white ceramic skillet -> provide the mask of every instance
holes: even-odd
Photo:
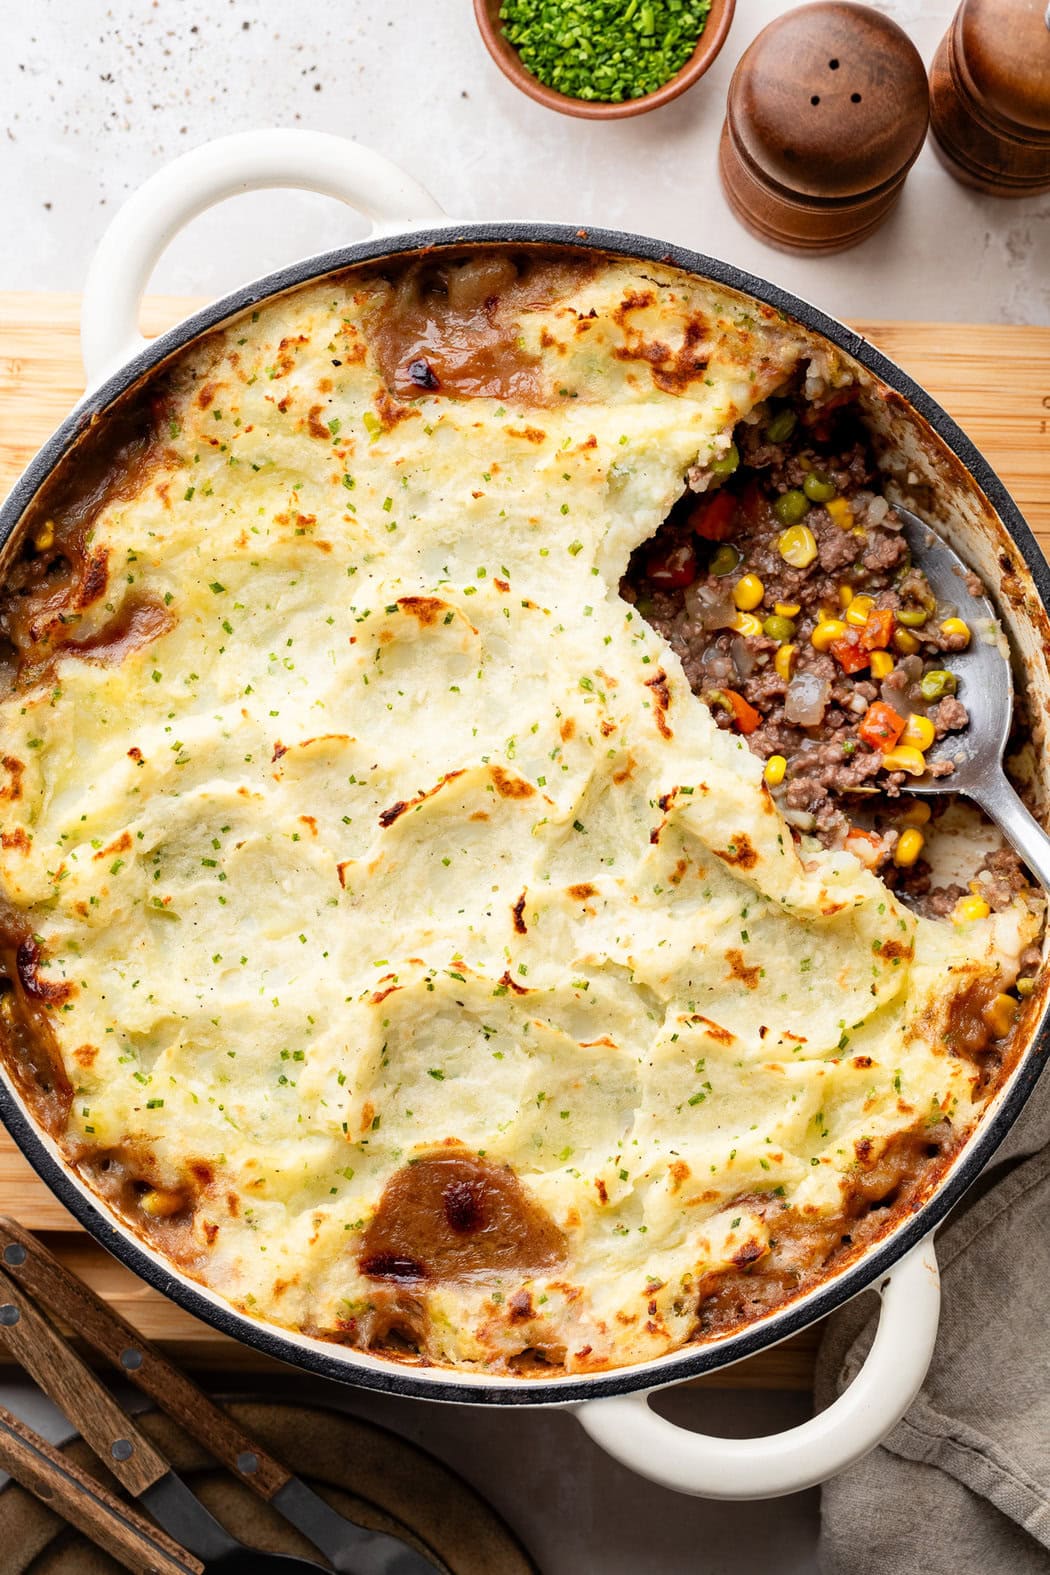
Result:
[[[1050,574],[1032,535],[998,478],[946,414],[895,365],[852,331],[799,299],[725,264],[639,236],[542,224],[463,224],[451,222],[426,191],[379,155],[335,136],[273,129],[233,136],[199,147],[155,174],[117,214],[90,268],[83,303],[82,344],[90,391],[27,469],[0,512],[0,570],[19,545],[19,522],[41,485],[83,431],[149,370],[243,309],[352,264],[457,242],[583,246],[670,265],[761,299],[837,344],[880,381],[870,417],[898,458],[897,474],[927,502],[921,511],[983,577],[1007,627],[1037,741],[1048,711],[1050,631],[1042,604],[1050,599]],[[541,1380],[471,1374],[402,1364],[253,1321],[183,1275],[135,1237],[73,1173],[6,1077],[0,1079],[0,1115],[32,1165],[79,1222],[128,1266],[187,1310],[229,1335],[299,1368],[352,1384],[449,1403],[570,1407],[591,1438],[631,1470],[678,1491],[730,1500],[782,1495],[816,1484],[853,1463],[886,1436],[918,1392],[934,1349],[940,1293],[932,1233],[1001,1143],[1038,1078],[1047,1043],[1045,991],[1036,991],[1020,1023],[1022,1051],[975,1133],[927,1199],[844,1269],[806,1295],[738,1331],[625,1370]],[[137,332],[140,303],[156,260],[176,232],[200,212],[227,197],[260,187],[301,187],[340,199],[373,221],[368,239],[258,279],[147,344]],[[749,1440],[703,1437],[663,1419],[647,1403],[657,1389],[721,1369],[800,1330],[866,1288],[882,1298],[879,1329],[866,1363],[849,1389],[823,1413],[786,1433]],[[1044,751],[1036,748],[1029,762],[1034,794],[1045,800]]]

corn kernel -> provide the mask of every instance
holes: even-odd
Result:
[[[817,621],[821,623],[827,622],[838,618],[841,610],[823,605],[818,606]]]
[[[924,774],[926,767],[925,758],[921,751],[913,746],[898,745],[893,749],[884,753],[882,757],[883,767],[889,771],[901,771],[918,776]]]
[[[837,619],[829,619],[818,624],[811,634],[811,644],[819,651],[827,651],[832,643],[844,637],[847,631],[845,623]]]
[[[853,599],[849,605],[846,613],[847,621],[854,626],[861,627],[867,622],[867,618],[874,608],[874,600],[869,596],[860,596]]]
[[[922,751],[928,750],[936,739],[936,729],[930,718],[914,713],[908,716],[906,726],[900,740],[902,744],[912,746]]]
[[[917,861],[925,843],[925,839],[921,831],[914,828],[910,828],[902,832],[896,843],[893,854],[894,863],[899,867],[906,868],[913,866]]]
[[[813,533],[807,525],[794,525],[781,532],[778,541],[778,549],[783,559],[792,566],[798,568],[806,568],[816,560],[818,553],[817,543]]]
[[[916,798],[911,800],[900,816],[902,824],[910,826],[921,826],[927,824],[931,817],[931,807],[925,800]]]
[[[893,659],[889,652],[884,650],[876,650],[871,653],[870,664],[870,671],[873,678],[879,680],[886,678],[893,671],[894,665]]]
[[[781,755],[774,754],[767,759],[763,774],[766,784],[771,787],[779,786],[784,780],[787,764],[786,758]]]
[[[906,655],[915,654],[919,649],[919,640],[907,630],[902,628],[897,628],[894,633],[892,642],[895,649],[901,654]]]
[[[972,895],[958,900],[952,915],[957,922],[970,922],[987,917],[991,911],[988,903],[982,898]]]
[[[1005,993],[999,993],[983,1010],[982,1015],[986,1024],[996,1038],[1003,1038],[1009,1033],[1014,1024],[1017,1015],[1018,1001],[1013,997]]]
[[[164,1219],[172,1217],[185,1207],[185,1199],[179,1192],[156,1188],[152,1188],[139,1199],[139,1206],[150,1217]]]
[[[746,637],[753,637],[762,634],[762,621],[749,612],[738,611],[729,626],[734,631]]]
[[[824,506],[832,519],[842,530],[848,530],[852,528],[854,520],[852,507],[847,499],[839,497],[831,499]]]
[[[775,602],[774,610],[777,615],[788,618],[795,618],[801,610],[801,604],[785,602]]]
[[[48,519],[33,538],[33,544],[38,552],[47,552],[54,544],[55,536],[53,520]]]
[[[737,582],[733,591],[733,599],[737,608],[743,611],[750,612],[759,606],[764,596],[764,584],[755,574],[744,574]]]
[[[969,644],[971,636],[971,631],[963,619],[956,617],[952,617],[942,622],[941,631],[945,636],[954,637],[965,637],[965,645]]]
[[[1033,993],[1036,985],[1036,976],[1028,975],[1018,977],[1015,983],[1015,987],[1019,996],[1022,998],[1030,997]]]
[[[797,658],[797,645],[789,643],[779,646],[774,656],[774,666],[777,673],[785,682],[789,682],[792,676]]]
[[[839,601],[842,608],[845,609],[849,607],[854,597],[854,592],[852,587],[846,583],[839,586]]]

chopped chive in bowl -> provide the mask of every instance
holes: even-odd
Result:
[[[499,13],[504,38],[515,48],[526,70],[546,86],[569,97],[585,101],[621,103],[656,92],[686,65],[696,48],[711,9],[711,0],[503,0]]]

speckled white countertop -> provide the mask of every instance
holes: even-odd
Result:
[[[738,228],[718,188],[716,152],[728,80],[743,48],[791,0],[739,0],[733,30],[718,62],[697,88],[661,112],[622,122],[594,125],[549,113],[514,90],[492,65],[475,31],[470,0],[345,0],[30,0],[0,0],[0,289],[77,290],[96,240],[123,198],[163,161],[217,134],[267,125],[300,126],[348,135],[379,149],[423,182],[451,214],[462,219],[539,218],[634,231],[689,245],[779,282],[840,316],[1050,323],[1050,196],[1014,203],[980,197],[951,182],[929,149],[924,151],[889,222],[863,246],[837,256],[806,260],[771,250]],[[328,1389],[325,1396],[403,1431],[447,1459],[488,1494],[531,1547],[545,1575],[807,1575],[816,1569],[817,1495],[807,1494],[759,1507],[704,1504],[641,1483],[603,1457],[566,1413],[483,1413]],[[270,192],[243,197],[195,221],[164,256],[154,286],[162,291],[216,294],[292,259],[352,240],[363,226],[335,202],[302,194]],[[804,1419],[805,1396],[694,1392],[667,1401],[677,1419],[726,1433],[766,1432]],[[953,0],[882,0],[929,60],[953,10]],[[48,1413],[23,1384],[0,1383],[0,1399],[40,1424]]]
[[[928,147],[919,158],[891,220],[861,247],[828,258],[797,258],[772,250],[740,229],[722,198],[716,171],[717,142],[729,77],[745,45],[791,0],[739,0],[731,34],[713,69],[693,90],[665,109],[626,122],[588,123],[549,112],[514,89],[492,65],[478,37],[469,0],[388,0],[383,4],[321,0],[0,0],[0,213],[0,288],[76,289],[105,222],[129,191],[164,160],[220,133],[268,125],[296,125],[348,135],[382,150],[425,184],[451,215],[464,219],[540,218],[633,231],[691,246],[775,280],[840,316],[1050,323],[1050,195],[1014,203],[983,197],[952,182]],[[358,222],[332,201],[298,194],[248,195],[201,218],[177,240],[157,272],[161,290],[217,293],[293,258],[334,246],[360,232]],[[929,61],[953,11],[953,0],[882,0]]]

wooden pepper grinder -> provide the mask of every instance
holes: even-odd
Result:
[[[761,238],[778,247],[824,253],[854,245],[874,231],[896,201],[908,171],[922,147],[928,127],[928,83],[922,60],[904,31],[888,17],[869,6],[824,0],[792,9],[761,32],[741,58],[730,85],[720,148],[720,171],[726,196],[737,217]]]
[[[965,184],[998,196],[1019,197],[1050,190],[1050,11],[1045,0],[964,0],[939,48],[931,69],[931,120],[936,150],[949,172]]]

